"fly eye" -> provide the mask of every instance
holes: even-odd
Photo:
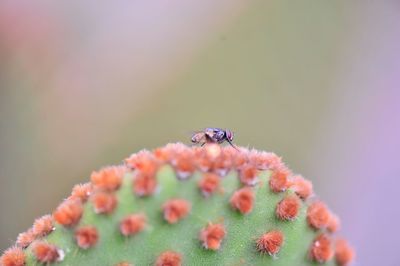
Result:
[[[233,133],[230,131],[226,132],[228,134],[226,134],[229,141],[232,141],[233,139]]]

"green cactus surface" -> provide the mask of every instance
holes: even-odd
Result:
[[[143,151],[128,158],[123,166],[109,167],[92,174],[91,183],[76,188],[68,199],[60,205],[49,220],[52,225],[50,230],[38,222],[28,231],[20,235],[15,247],[6,250],[0,261],[4,266],[17,265],[144,265],[269,265],[292,266],[321,264],[328,265],[349,265],[354,253],[345,240],[340,239],[340,246],[336,247],[337,217],[328,210],[309,207],[321,203],[313,196],[307,181],[293,174],[274,154],[241,148],[237,150],[212,144],[201,147],[188,147],[181,144],[170,144],[151,152]],[[261,237],[269,232],[278,232],[283,238],[271,237],[262,242]],[[252,202],[247,196],[235,197],[237,191],[246,191],[255,198]],[[130,215],[135,218],[122,229],[124,219]],[[217,180],[211,178],[208,183],[204,181],[208,174],[217,176]],[[79,237],[79,229],[91,227],[95,232],[86,229]],[[284,198],[289,199],[287,205],[279,205]],[[221,226],[212,232],[212,225]],[[175,200],[177,206],[167,205]],[[73,207],[64,207],[71,201]],[[164,252],[171,252],[162,258]],[[172,251],[178,258],[171,256]]]

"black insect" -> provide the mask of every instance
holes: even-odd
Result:
[[[233,147],[237,149],[233,143],[232,143],[234,135],[233,132],[227,129],[224,130],[219,128],[207,128],[202,131],[195,132],[192,136],[191,139],[192,143],[197,144],[201,144],[201,146],[205,145],[207,143],[216,143],[220,144],[226,141]]]

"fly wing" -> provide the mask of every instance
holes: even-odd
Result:
[[[200,143],[205,142],[205,133],[202,131],[196,131],[192,133],[191,138],[191,142],[196,144]]]

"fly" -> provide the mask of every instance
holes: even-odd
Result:
[[[202,131],[199,131],[193,134],[191,138],[192,143],[197,144],[201,144],[201,146],[205,145],[207,143],[216,143],[220,144],[226,141],[227,142],[234,148],[237,150],[237,147],[231,142],[233,142],[234,134],[231,130],[227,129],[213,128],[207,128]]]

